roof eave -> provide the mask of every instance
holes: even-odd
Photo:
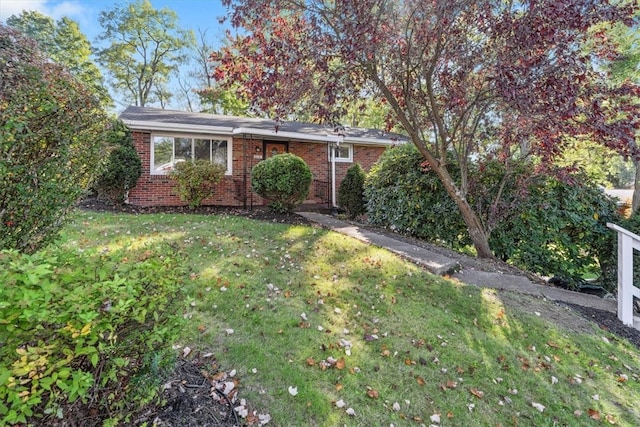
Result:
[[[169,123],[153,121],[143,121],[122,119],[122,122],[131,129],[135,129],[155,131],[169,131],[178,132],[201,133],[211,133],[227,135],[232,135],[234,129],[230,127],[214,126],[189,124]]]

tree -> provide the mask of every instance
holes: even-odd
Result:
[[[587,138],[632,155],[630,144],[637,126],[638,108],[625,97],[635,89],[627,85],[611,88],[593,65],[603,51],[587,52],[581,49],[589,28],[601,21],[631,23],[635,6],[614,6],[603,0],[541,0],[519,1],[485,0],[346,0],[335,2],[291,0],[223,0],[223,4],[232,7],[231,23],[244,29],[214,56],[218,63],[213,76],[228,87],[240,83],[247,98],[255,101],[253,106],[281,117],[291,111],[312,111],[318,120],[339,120],[351,100],[358,98],[366,85],[373,84],[392,110],[396,120],[422,154],[426,163],[438,176],[463,217],[478,257],[492,257],[489,241],[491,229],[473,209],[467,197],[469,189],[469,164],[499,157],[507,166],[511,158],[538,155],[546,162],[562,150],[569,137]],[[461,172],[458,180],[449,172],[453,162]],[[616,48],[603,41],[612,52]]]
[[[98,100],[88,88],[66,71],[64,67],[54,63],[39,51],[35,42],[14,29],[0,25],[0,189],[0,249],[12,248],[27,252],[33,252],[51,241],[64,224],[67,213],[90,186],[98,171],[104,151],[104,137],[108,122]]]
[[[98,37],[98,41],[106,41],[110,43],[108,47],[98,50],[97,55],[98,63],[107,69],[112,76],[114,89],[120,92],[136,105],[143,106],[151,102],[164,102],[167,98],[166,88],[162,85],[186,58],[186,49],[194,43],[193,32],[180,29],[177,24],[177,16],[175,12],[167,8],[156,11],[148,0],[140,0],[125,6],[116,5],[113,9],[101,12],[99,18],[103,31]]]
[[[598,45],[600,41],[603,37],[610,38],[618,45],[618,52],[610,54],[613,60],[609,63],[609,68],[611,83],[615,86],[629,84],[640,85],[640,34],[637,26],[632,28],[622,25],[616,25],[611,28],[597,28],[594,32],[594,43]],[[633,188],[634,192],[631,209],[632,214],[637,213],[640,208],[640,159],[636,158],[631,158],[635,168],[635,172]],[[640,146],[640,135],[637,135],[635,141],[631,143],[635,147]],[[640,17],[640,11],[636,11],[636,17]],[[640,99],[636,98],[635,102],[640,104]]]
[[[65,17],[57,21],[36,11],[23,11],[20,15],[8,17],[6,24],[17,29],[37,42],[40,50],[48,56],[55,62],[65,66],[70,72],[92,90],[99,98],[105,108],[111,107],[113,102],[105,86],[103,77],[99,69],[91,58],[91,44],[80,30],[77,22],[69,18]]]

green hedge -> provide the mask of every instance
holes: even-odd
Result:
[[[599,276],[604,287],[612,292],[616,286],[604,267],[611,264],[611,233],[605,223],[621,221],[614,202],[581,173],[558,170],[545,174],[536,174],[535,166],[525,162],[510,165],[509,172],[499,161],[489,161],[471,167],[468,200],[485,225],[491,230],[489,242],[494,255],[503,260],[526,270],[545,276],[558,276],[571,287],[578,287],[585,276]],[[470,245],[466,227],[456,205],[447,194],[435,173],[423,167],[424,160],[416,148],[408,144],[386,151],[369,173],[365,185],[368,219],[375,224],[459,250],[467,250]],[[453,166],[449,171],[455,178],[460,175]],[[501,202],[495,205],[494,198],[501,191]]]
[[[291,153],[287,153],[274,156],[262,161],[253,167],[251,174],[252,189],[259,195],[269,201],[270,208],[278,212],[290,212],[308,197],[312,180],[312,172],[303,159]]]

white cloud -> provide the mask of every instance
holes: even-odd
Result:
[[[23,10],[32,11],[36,11],[53,18],[57,20],[65,16],[81,22],[86,22],[89,11],[77,0],[69,0],[60,2],[48,0],[0,0],[0,21],[4,21],[9,17],[13,15],[19,15]]]

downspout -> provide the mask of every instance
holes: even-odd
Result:
[[[247,154],[247,147],[246,134],[243,134],[243,209],[247,210],[247,164],[246,166],[247,160],[246,158]]]
[[[336,146],[334,143],[330,143],[329,146],[330,151],[331,173],[331,198],[332,208],[337,208],[336,197],[336,167],[335,156]]]

